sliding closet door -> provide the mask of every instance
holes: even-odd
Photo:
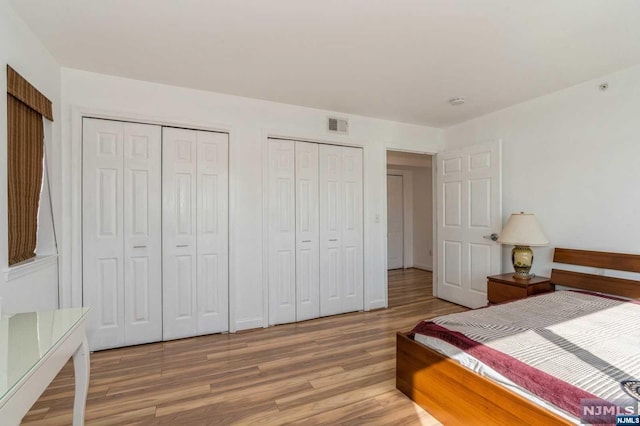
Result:
[[[295,186],[295,141],[270,139],[268,145],[269,180],[268,185],[268,252],[269,325],[293,322],[296,322],[296,243]]]
[[[319,164],[319,147],[317,143],[295,142],[296,168],[295,179],[296,189],[295,196],[296,218],[296,267],[296,321],[302,321],[320,316],[319,290],[320,286],[319,253]]]
[[[362,149],[324,145],[320,145],[320,202],[320,314],[325,316],[363,309],[363,249],[362,230],[363,226],[362,209]]]
[[[83,305],[92,307],[88,320],[88,340],[92,350],[156,341],[162,339],[161,304],[161,232],[158,214],[160,206],[160,128],[156,126],[84,118],[83,126]]]
[[[196,132],[191,130],[164,127],[162,131],[163,147],[162,177],[163,187],[162,213],[163,231],[163,339],[166,340],[196,335],[197,327],[197,292],[196,288],[197,242],[196,238],[197,226],[196,192],[197,182],[197,147]]]
[[[197,334],[205,334],[228,331],[228,134],[211,132],[196,131],[197,147],[197,219],[197,310],[198,314],[197,327]]]
[[[163,132],[163,293],[164,340],[228,330],[228,134],[164,127]]]

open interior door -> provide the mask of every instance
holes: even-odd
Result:
[[[500,233],[502,223],[501,212],[501,141],[471,146],[452,151],[440,152],[436,157],[437,224],[436,228],[437,238],[436,254],[437,258],[437,297],[471,308],[481,307],[487,305],[487,276],[501,273],[501,245],[491,239],[490,235]]]

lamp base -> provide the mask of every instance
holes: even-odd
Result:
[[[533,261],[533,252],[529,246],[515,246],[512,250],[512,261],[515,272],[513,276],[515,279],[524,280],[528,280],[532,278],[532,275],[530,273]]]

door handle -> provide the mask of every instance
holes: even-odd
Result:
[[[144,245],[134,245],[133,247],[134,249],[139,248],[145,248],[148,246]]]
[[[338,241],[338,239],[330,239],[327,241],[334,242]]]
[[[499,237],[500,236],[496,233],[492,233],[492,234],[487,236],[483,236],[484,239],[489,239],[493,241],[497,241]]]
[[[310,240],[303,240],[300,242],[304,243],[308,243],[312,241]]]
[[[185,244],[181,245],[176,245],[177,248],[182,248],[189,247],[189,245]]]

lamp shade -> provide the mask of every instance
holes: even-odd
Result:
[[[544,234],[540,225],[534,215],[520,212],[512,214],[503,229],[501,234],[497,240],[499,243],[520,246],[544,246],[549,244],[549,241]]]

